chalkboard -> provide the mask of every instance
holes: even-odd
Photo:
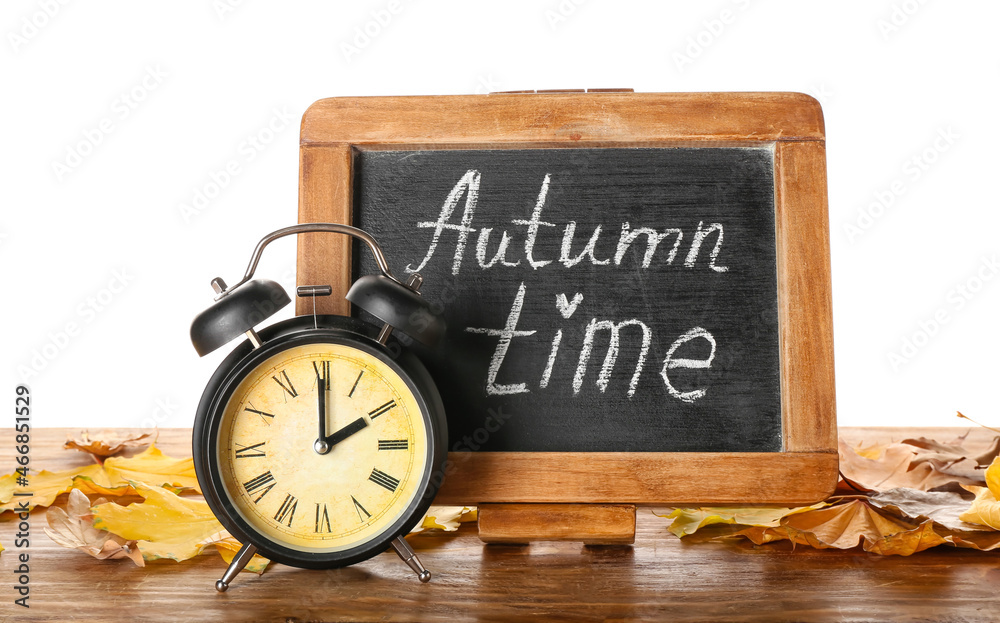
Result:
[[[371,233],[386,249],[394,274],[422,273],[426,298],[439,303],[450,330],[441,349],[422,352],[445,401],[453,450],[489,451],[776,452],[782,449],[775,239],[773,149],[766,147],[717,148],[358,151],[354,163],[354,224]],[[378,272],[370,255],[355,248],[355,275]]]
[[[427,300],[437,302],[451,329],[442,351],[420,350],[443,394],[449,419],[449,454],[436,504],[530,503],[761,504],[802,505],[824,499],[834,490],[838,474],[824,120],[818,101],[798,93],[662,93],[576,92],[406,97],[342,97],[319,100],[306,111],[301,124],[299,222],[342,222],[360,226],[380,240],[397,277],[418,268]],[[297,301],[297,313],[354,314],[343,296],[359,274],[375,272],[368,256],[340,237],[307,234],[298,238],[297,284],[331,284],[334,296]],[[617,327],[618,350],[610,348]]]

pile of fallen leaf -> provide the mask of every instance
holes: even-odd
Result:
[[[128,558],[141,567],[147,561],[163,559],[182,561],[201,554],[213,546],[228,564],[241,546],[216,519],[202,496],[191,458],[173,458],[162,454],[149,434],[120,439],[108,432],[94,439],[85,431],[79,439],[69,439],[64,447],[87,452],[95,458],[94,464],[56,472],[44,471],[29,473],[29,496],[16,496],[18,473],[0,476],[0,516],[26,503],[29,509],[48,506],[46,534],[56,543],[64,547],[78,549],[101,560]],[[476,509],[471,507],[432,507],[414,532],[433,530],[456,531],[460,522],[476,520]],[[262,574],[270,561],[256,555],[245,568]],[[131,457],[113,456],[128,451],[139,453]]]
[[[758,545],[780,541],[820,548],[850,549],[860,545],[865,551],[885,555],[908,555],[943,544],[986,551],[1000,548],[1000,437],[995,438],[988,450],[972,457],[964,446],[966,436],[944,443],[921,438],[880,445],[852,447],[841,441],[839,449],[841,478],[834,496],[818,504],[799,508],[743,507],[680,508],[665,516],[673,520],[668,529],[679,537],[689,540],[710,540],[730,538],[746,538]]]

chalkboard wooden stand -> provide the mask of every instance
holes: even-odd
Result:
[[[762,339],[756,356],[763,379],[774,369],[775,409],[746,409],[743,432],[776,430],[775,442],[713,446],[714,436],[683,447],[684,432],[675,439],[665,437],[664,451],[637,450],[634,442],[595,451],[564,448],[558,432],[527,437],[540,447],[497,446],[477,452],[455,445],[438,503],[481,505],[480,532],[485,542],[512,543],[549,539],[622,544],[634,539],[635,504],[804,504],[820,500],[832,493],[837,477],[836,432],[824,127],[821,107],[812,97],[793,93],[727,93],[665,94],[614,92],[538,93],[463,96],[338,98],[319,100],[305,112],[301,128],[299,222],[333,221],[375,227],[393,215],[383,211],[369,224],[365,213],[388,188],[356,177],[360,167],[378,163],[378,152],[466,152],[483,158],[483,150],[559,150],[572,149],[623,150],[636,148],[702,154],[701,148],[768,150],[771,165],[757,185],[773,193],[773,207],[756,220],[770,228],[771,306],[763,310],[763,328],[774,325],[774,338]],[[332,284],[335,293],[345,294],[357,270],[350,243],[337,237],[306,235],[299,238],[298,284]],[[427,184],[439,183],[416,170],[401,173],[413,199],[425,196]],[[316,299],[318,313],[349,314],[351,310],[341,296]],[[398,216],[415,232],[415,209],[440,209],[440,200],[433,206],[400,205]],[[392,258],[395,241],[387,230],[376,234]],[[725,183],[700,182],[703,191],[725,193]],[[299,303],[298,314],[313,314],[312,300]],[[435,214],[422,214],[420,220],[434,220]],[[420,257],[404,257],[404,265]]]

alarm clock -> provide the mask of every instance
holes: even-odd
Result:
[[[447,442],[447,429],[443,404],[433,380],[418,358],[391,335],[398,331],[426,345],[433,345],[445,334],[444,322],[418,293],[423,279],[416,273],[403,282],[392,275],[380,246],[369,234],[357,228],[333,223],[310,223],[288,227],[268,234],[257,244],[244,277],[232,287],[214,278],[215,303],[193,320],[190,339],[201,357],[240,337],[246,338],[224,359],[203,392],[193,427],[193,456],[197,476],[208,505],[225,528],[243,545],[215,587],[222,593],[256,553],[282,564],[305,568],[334,568],[353,564],[393,548],[424,583],[431,577],[404,537],[424,515],[443,479]],[[286,291],[273,280],[252,279],[266,245],[283,236],[319,232],[345,234],[367,244],[382,274],[362,276],[353,283],[345,298],[380,321],[381,327],[350,317],[312,314],[281,321],[257,330],[257,326],[291,301]],[[307,297],[331,295],[331,285],[299,286],[297,295]]]

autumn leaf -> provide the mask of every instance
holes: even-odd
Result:
[[[774,507],[710,507],[687,509],[681,508],[675,509],[668,515],[658,515],[675,520],[667,528],[678,537],[687,536],[706,526],[719,523],[761,526],[777,526],[782,518],[791,514],[799,513],[824,507],[827,503],[820,503],[812,506],[792,508]]]
[[[117,457],[108,458],[103,465],[94,464],[55,472],[43,471],[28,475],[30,496],[14,497],[18,472],[0,477],[0,513],[17,508],[19,504],[26,503],[29,509],[38,506],[50,506],[58,496],[76,486],[81,487],[85,493],[114,496],[135,494],[127,488],[129,481],[136,481],[170,488],[178,492],[189,490],[200,491],[191,458],[177,459],[164,455],[154,444],[137,456],[129,458]]]
[[[145,560],[154,560],[164,558],[180,561],[189,559],[201,553],[210,545],[215,545],[224,559],[230,560],[240,546],[215,518],[207,503],[201,500],[180,497],[166,488],[131,482],[132,487],[144,498],[143,502],[122,506],[112,502],[93,506],[94,526],[103,529],[127,539],[136,540]],[[261,573],[268,563],[263,557],[255,557],[248,569]]]
[[[0,544],[0,552],[4,551],[4,549],[1,542]]]
[[[201,500],[183,498],[161,487],[132,482],[132,486],[144,498],[143,502],[122,506],[112,502],[93,506],[94,526],[106,530],[127,539],[139,541],[139,546],[146,560],[169,558],[176,560],[185,560],[199,554],[215,535],[223,530],[206,503]]]
[[[456,531],[461,523],[477,521],[477,508],[465,506],[431,506],[419,524],[410,532],[411,534],[433,529],[449,532]]]
[[[115,431],[103,431],[95,438],[91,437],[89,431],[84,430],[77,439],[69,438],[63,446],[67,449],[74,449],[89,453],[100,462],[106,458],[127,450],[136,450],[149,445],[152,434],[147,433],[123,437],[119,436]]]
[[[59,495],[72,489],[74,477],[85,476],[97,482],[107,482],[107,476],[100,465],[94,464],[55,472],[50,472],[46,470],[28,476],[29,484],[27,490],[33,495],[29,496],[14,496],[14,487],[18,474],[14,473],[0,478],[0,513],[17,508],[21,503],[26,503],[29,509],[38,506],[50,506]]]
[[[786,540],[820,549],[832,548],[848,549],[861,545],[866,551],[907,555],[943,543],[944,539],[933,533],[932,526],[928,529],[923,525],[917,526],[883,515],[862,500],[851,500],[845,503],[783,518],[778,527],[766,527],[756,526],[740,531],[737,535],[745,536],[758,545],[781,540]]]
[[[45,533],[55,542],[64,547],[78,549],[98,559],[114,559],[129,558],[138,566],[144,566],[143,558],[134,540],[130,541],[93,526],[89,497],[74,488],[70,493],[65,510],[58,507],[51,507],[46,513],[48,527],[44,528]],[[105,503],[104,499],[98,499],[95,504]]]
[[[904,439],[901,443],[920,449],[914,462],[931,461],[936,461],[940,463],[955,463],[967,460],[971,460],[977,467],[987,467],[1000,453],[1000,436],[994,438],[989,448],[976,456],[969,456],[968,450],[964,448],[963,444],[968,433],[950,442],[944,443],[922,437],[915,439]]]
[[[985,481],[988,487],[964,487],[976,495],[970,508],[959,517],[964,521],[987,526],[995,530],[1000,530],[1000,457],[993,459],[992,463],[986,471]]]
[[[126,483],[109,486],[105,486],[98,483],[86,476],[78,476],[72,479],[72,488],[81,492],[87,495],[105,496],[117,498],[126,497],[138,497],[139,495],[135,488],[130,483]]]
[[[239,542],[226,531],[222,531],[222,539],[213,543],[224,560],[227,564],[231,564],[236,555],[243,545]],[[270,562],[270,560],[259,555],[255,554],[243,569],[254,573],[263,574]]]
[[[867,501],[872,505],[908,521],[919,523],[929,519],[947,529],[957,531],[981,531],[983,527],[960,520],[960,516],[969,506],[969,493],[962,494],[955,490],[945,490],[921,491],[913,489],[897,488],[871,496]]]
[[[975,461],[969,459],[947,462],[931,457],[920,458],[921,448],[904,443],[893,443],[885,446],[878,458],[867,458],[860,455],[842,440],[839,445],[840,469],[844,477],[866,489],[880,491],[903,487],[921,490],[928,490],[952,482],[967,484],[982,484],[981,472],[977,472]]]
[[[153,443],[149,448],[140,454],[130,458],[114,457],[108,458],[104,463],[104,468],[114,484],[121,484],[134,481],[181,490],[190,489],[201,492],[195,472],[192,458],[177,459],[164,455]]]

